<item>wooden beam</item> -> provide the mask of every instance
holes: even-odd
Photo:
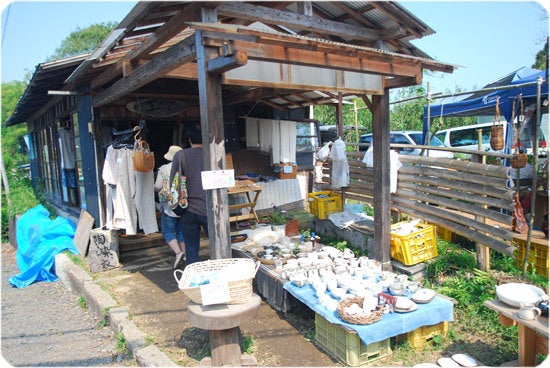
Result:
[[[237,51],[231,55],[226,55],[217,57],[208,61],[207,66],[208,72],[219,73],[223,73],[230,70],[240,67],[247,64],[248,60],[247,54],[242,51]]]
[[[190,37],[173,46],[164,52],[138,68],[130,75],[116,82],[111,86],[94,97],[93,102],[94,108],[113,101],[155,80],[181,65],[191,61],[196,58],[195,42],[194,38]]]
[[[297,13],[300,14],[311,17],[313,15],[312,2],[310,1],[299,1],[297,2],[296,3],[297,9]]]
[[[287,26],[316,33],[332,35],[369,41],[374,41],[380,39],[380,32],[376,30],[344,23],[321,19],[320,18],[293,13],[288,11],[283,11],[265,7],[252,5],[242,2],[223,2],[223,5],[217,8],[218,14],[251,21],[256,21],[272,25]]]
[[[150,53],[183,30],[189,26],[185,23],[196,19],[196,14],[200,4],[198,3],[192,3],[179,11],[172,17],[150,37],[145,40],[139,47],[131,51],[113,66],[105,71],[93,81],[91,85],[92,89],[96,89],[102,86],[119,75],[122,69],[120,65],[126,61],[138,60],[142,58],[147,57]]]
[[[450,73],[457,67],[434,60],[391,52],[384,52],[373,48],[342,43],[336,43],[323,40],[301,37],[280,33],[267,33],[259,30],[221,24],[189,23],[191,28],[205,30],[205,36],[209,38],[206,42],[212,45],[221,45],[230,40],[235,44],[235,48],[245,51],[251,60],[253,54],[248,48],[256,47],[261,44],[265,47],[270,46],[278,46],[285,51],[289,50],[308,51],[304,54],[309,54],[313,52],[318,52],[324,55],[344,56],[350,58],[364,59],[363,63],[370,61],[381,62],[385,65],[391,64],[391,68],[395,69],[399,65],[415,65],[420,68]],[[395,73],[385,72],[380,74],[397,75],[408,75],[400,74],[397,69]],[[246,47],[242,44],[248,42],[250,46]],[[415,73],[408,76],[416,76]]]
[[[189,63],[178,67],[166,73],[165,76],[167,78],[186,79],[191,80],[197,80],[198,78],[197,68],[195,63]]]
[[[372,95],[372,112],[374,163],[374,175],[373,179],[374,187],[374,242],[376,245],[374,251],[375,258],[383,264],[386,268],[391,268],[390,259],[390,225],[391,211],[390,202],[391,198],[390,189],[390,158],[389,135],[389,93],[386,89],[384,95]]]
[[[202,40],[202,32],[198,30],[195,34],[195,41],[197,49],[197,63],[200,112],[203,147],[203,171],[226,169],[223,111],[222,90],[220,74],[208,72],[208,62],[218,56],[218,48],[204,47]],[[209,230],[210,258],[215,259],[232,258],[230,239],[228,197],[226,188],[206,190],[206,201],[211,204],[207,209],[208,226]],[[216,11],[203,9],[205,16],[214,16]]]

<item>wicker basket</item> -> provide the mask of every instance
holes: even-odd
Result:
[[[493,125],[491,129],[490,142],[490,146],[492,150],[498,151],[503,149],[504,147],[503,126],[500,124],[496,125]]]
[[[230,295],[230,301],[226,304],[243,304],[249,301],[253,293],[252,286],[252,282],[259,267],[260,263],[251,259],[239,258],[229,258],[225,259],[211,260],[193,263],[185,267],[184,271],[178,270],[174,270],[174,276],[178,284],[179,289],[183,291],[192,301],[198,304],[202,304],[201,286],[190,286],[192,281],[202,277],[207,278],[216,274],[227,272],[229,278],[229,273],[231,272],[230,280],[228,284]],[[182,274],[178,280],[178,273]]]
[[[522,168],[526,166],[528,160],[528,156],[524,153],[519,153],[521,154],[514,154],[510,159],[510,164],[512,168]]]
[[[346,298],[340,301],[338,305],[338,313],[341,319],[349,323],[354,324],[371,324],[377,322],[382,318],[384,310],[382,306],[377,306],[376,310],[367,315],[360,315],[350,314],[345,311],[345,308],[350,306],[355,303],[361,306],[363,305],[364,297],[352,297],[350,298]]]

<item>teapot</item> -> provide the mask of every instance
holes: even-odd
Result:
[[[535,307],[535,305],[531,303],[520,303],[519,316],[521,319],[528,320],[533,320],[537,318],[537,317],[541,315],[541,309],[537,307]]]

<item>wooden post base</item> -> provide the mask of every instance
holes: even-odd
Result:
[[[240,325],[251,320],[257,315],[259,309],[261,298],[254,293],[252,297],[246,304],[202,306],[191,301],[188,306],[188,315],[190,323],[196,327],[209,331],[210,337],[211,353],[211,357],[210,361],[201,362],[201,365],[222,366],[240,366],[244,365],[239,342]],[[245,359],[244,363],[250,362],[250,359]]]

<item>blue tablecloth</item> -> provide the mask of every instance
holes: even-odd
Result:
[[[313,288],[309,285],[300,288],[296,286],[291,282],[287,282],[284,286],[285,289],[311,309],[322,316],[331,323],[335,324],[339,324],[356,331],[363,343],[367,345],[376,342],[401,334],[413,331],[420,327],[434,325],[446,321],[454,321],[452,301],[436,296],[433,300],[426,304],[418,304],[418,310],[406,313],[394,313],[384,314],[381,320],[375,323],[368,325],[357,325],[348,323],[339,318],[337,311],[330,311],[320,304]]]

